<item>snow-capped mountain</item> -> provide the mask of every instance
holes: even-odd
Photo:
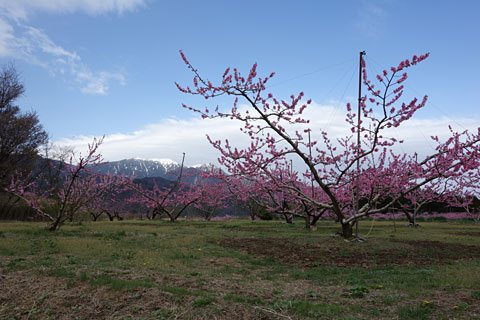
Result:
[[[180,164],[173,160],[165,158],[159,159],[147,159],[135,158],[135,160],[138,160],[150,162],[156,162],[160,164],[168,171],[170,171],[178,169],[180,166]]]
[[[212,169],[216,167],[213,163],[208,163],[204,164],[196,164],[191,166],[190,168],[193,168],[198,169],[203,171]]]
[[[105,174],[120,175],[139,179],[147,177],[159,177],[170,180],[176,180],[178,177],[181,165],[178,163],[170,159],[148,159],[134,158],[102,163],[95,167],[94,170],[99,173]],[[211,163],[184,167],[184,177],[185,181],[193,181],[200,172],[210,170],[216,167]]]
[[[98,172],[105,174],[121,175],[129,177],[139,178],[150,177],[160,177],[168,179],[171,179],[180,168],[180,164],[170,159],[155,159],[149,160],[136,158],[134,159],[126,159],[118,161],[106,162],[99,165],[94,169]]]

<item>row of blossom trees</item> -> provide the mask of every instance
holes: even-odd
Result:
[[[181,170],[178,179],[169,186],[161,187],[154,183],[150,186],[143,184],[132,177],[126,177],[100,174],[95,171],[95,167],[102,162],[102,158],[98,151],[103,139],[94,139],[86,154],[76,154],[69,150],[58,156],[59,160],[45,159],[45,165],[36,172],[34,178],[26,179],[21,175],[13,176],[9,185],[2,190],[15,196],[33,209],[37,215],[49,221],[49,230],[58,230],[67,220],[72,221],[78,218],[80,214],[89,214],[95,222],[100,216],[105,215],[111,220],[117,219],[122,220],[124,214],[136,206],[145,207],[148,211],[147,217],[152,220],[157,216],[166,216],[172,221],[176,221],[190,207],[207,220],[211,219],[218,211],[226,207],[231,199],[232,194],[228,192],[224,181],[217,179],[217,174],[203,171],[193,184],[181,181],[184,177]]]
[[[326,131],[321,131],[321,140],[311,140],[309,121],[302,114],[311,104],[311,100],[303,101],[304,94],[293,95],[288,99],[281,99],[266,91],[266,85],[274,74],[264,77],[257,76],[257,64],[253,65],[247,76],[242,76],[238,70],[227,68],[218,84],[205,80],[181,52],[184,62],[193,73],[193,87],[176,85],[182,92],[210,99],[220,96],[232,96],[233,105],[225,110],[218,108],[214,111],[184,106],[206,118],[226,118],[239,123],[240,129],[250,140],[248,147],[236,147],[227,140],[216,140],[208,136],[208,141],[220,152],[219,163],[223,170],[207,170],[191,183],[187,182],[182,166],[177,179],[167,186],[145,186],[130,178],[98,175],[92,169],[103,160],[97,151],[103,139],[94,140],[85,155],[71,155],[58,164],[50,163],[50,178],[27,183],[25,179],[13,179],[6,190],[22,199],[51,222],[50,229],[57,230],[65,221],[74,219],[80,212],[89,212],[94,220],[104,213],[112,220],[126,210],[128,204],[142,205],[148,208],[148,219],[164,215],[174,222],[189,210],[194,210],[209,220],[220,210],[230,205],[243,207],[254,219],[261,210],[282,217],[290,224],[296,216],[303,219],[307,228],[314,227],[321,217],[333,217],[341,226],[341,235],[347,238],[352,237],[354,225],[364,217],[394,209],[403,210],[414,226],[417,212],[426,204],[436,201],[462,207],[469,211],[473,200],[479,195],[480,129],[476,132],[450,130],[450,137],[444,141],[435,136],[431,137],[436,146],[435,151],[424,158],[395,152],[393,147],[402,142],[395,138],[392,130],[402,125],[426,104],[427,97],[401,102],[407,77],[405,70],[425,60],[429,55],[414,56],[377,75],[375,83],[368,78],[364,59],[361,55],[361,75],[368,94],[359,98],[359,107],[363,120],[358,122],[358,115],[347,104],[346,121],[352,130],[350,135],[333,140]],[[295,156],[304,164],[304,171],[294,170],[290,162]],[[247,106],[240,106],[241,99]]]
[[[209,220],[222,209],[236,207],[248,212],[253,221],[264,212],[283,218],[288,223],[292,223],[295,217],[304,219],[306,228],[314,228],[321,217],[336,217],[334,212],[328,208],[319,207],[303,196],[308,196],[319,202],[329,200],[319,187],[302,178],[290,165],[277,165],[269,171],[272,176],[251,174],[233,175],[214,168],[204,171],[197,177],[188,177],[180,171],[177,180],[168,185],[161,186],[155,183],[145,184],[131,178],[99,174],[94,171],[96,165],[100,163],[101,157],[97,152],[102,139],[93,141],[86,155],[75,158],[73,154],[68,157],[68,161],[49,161],[43,172],[37,175],[38,179],[25,184],[25,180],[13,179],[7,190],[27,203],[41,216],[50,221],[49,230],[58,230],[65,221],[76,219],[80,213],[88,213],[95,222],[102,215],[106,215],[109,220],[119,219],[134,206],[141,206],[148,210],[147,217],[152,220],[159,216],[175,221],[189,210]],[[363,179],[357,182],[361,191],[361,207],[377,202],[377,206],[404,211],[408,219],[415,225],[415,217],[423,205],[434,202],[441,202],[463,208],[469,213],[472,200],[479,196],[470,192],[478,189],[467,187],[478,184],[478,168],[461,177],[463,183],[452,184],[453,178],[435,181],[402,196],[398,197],[408,185],[404,183],[403,188],[397,188],[397,182],[404,178],[402,168],[392,165],[379,172],[367,170],[362,174]],[[336,195],[342,203],[342,209],[354,206],[349,187],[337,189]],[[378,174],[385,174],[391,177],[391,183],[387,185],[378,185],[373,182]],[[372,199],[379,193],[386,194],[382,199]],[[194,181],[188,184],[185,180]]]
[[[144,183],[131,177],[126,177],[100,174],[95,171],[95,166],[101,163],[103,157],[97,152],[103,139],[95,140],[89,145],[86,155],[77,155],[71,150],[67,149],[55,156],[58,160],[46,159],[45,163],[31,179],[23,179],[23,176],[15,176],[4,190],[14,195],[30,206],[41,217],[49,221],[49,230],[58,230],[67,220],[72,221],[85,212],[96,222],[103,214],[110,220],[118,219],[122,220],[124,215],[134,207],[144,207],[147,211],[147,218],[166,217],[171,221],[175,221],[189,210],[207,220],[211,220],[220,210],[235,206],[250,214],[254,221],[261,211],[280,215],[290,224],[295,216],[303,216],[299,206],[287,192],[272,185],[270,181],[227,175],[220,170],[213,168],[203,171],[196,177],[191,177],[191,173],[184,174],[181,168],[177,180],[168,185],[159,186],[153,178],[151,183]],[[288,176],[294,172],[283,172],[285,181],[289,179],[293,182],[296,176]],[[193,183],[184,182],[191,179]]]
[[[394,129],[401,126],[426,105],[428,96],[403,102],[404,84],[408,77],[406,70],[425,60],[429,54],[416,55],[377,75],[374,82],[368,77],[365,62],[361,54],[361,76],[368,93],[359,99],[359,110],[364,120],[359,121],[351,106],[347,104],[346,120],[352,133],[333,142],[325,130],[321,139],[312,141],[306,137],[311,131],[308,120],[302,114],[310,106],[311,100],[304,101],[303,92],[286,99],[277,98],[267,90],[267,84],[275,73],[262,77],[257,75],[257,64],[253,65],[248,75],[244,76],[236,69],[227,68],[219,81],[215,83],[203,78],[181,51],[182,59],[193,74],[193,87],[177,84],[178,89],[187,94],[200,96],[207,100],[222,96],[233,97],[233,105],[225,109],[196,108],[184,104],[183,107],[200,114],[202,118],[225,118],[238,122],[240,129],[250,140],[248,147],[234,147],[227,138],[224,142],[207,136],[209,143],[220,152],[219,162],[231,176],[252,180],[251,185],[260,185],[264,192],[256,201],[267,201],[271,209],[286,216],[303,215],[309,221],[326,212],[333,215],[341,226],[341,235],[347,238],[352,237],[353,227],[360,219],[369,215],[382,212],[396,206],[406,209],[401,200],[408,199],[414,206],[414,214],[422,200],[418,201],[418,197],[426,197],[425,202],[437,196],[443,199],[469,199],[469,193],[478,192],[478,168],[480,164],[480,128],[475,132],[456,132],[450,128],[450,137],[444,141],[435,136],[431,137],[436,146],[433,153],[421,159],[416,155],[396,153],[392,147],[402,142],[395,138]],[[295,172],[287,169],[290,157],[298,157],[305,166],[305,172]],[[353,139],[358,133],[359,141]],[[314,185],[309,188],[310,180]]]

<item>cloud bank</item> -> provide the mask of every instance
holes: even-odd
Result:
[[[5,12],[9,16],[17,20],[26,20],[32,14],[38,12],[61,13],[66,13],[83,12],[92,15],[104,14],[113,12],[119,14],[129,11],[132,11],[144,6],[146,4],[145,0],[68,0],[0,0],[0,9]]]
[[[34,1],[22,0],[0,0],[0,57],[20,59],[26,62],[42,67],[52,75],[66,77],[79,86],[81,92],[89,94],[103,95],[107,94],[112,82],[122,85],[126,85],[126,77],[122,71],[92,70],[75,51],[67,49],[56,43],[44,32],[28,23],[28,17],[37,12],[64,13],[83,12],[87,14],[103,14],[112,12],[119,14],[136,9],[146,4],[144,0],[105,0],[101,1],[91,0],[38,0]]]
[[[239,123],[228,119],[208,119],[204,120],[196,118],[182,120],[170,118],[155,124],[151,124],[137,131],[129,133],[119,133],[106,135],[100,151],[106,160],[111,161],[137,157],[145,159],[166,158],[180,161],[182,153],[186,152],[186,164],[191,165],[206,163],[215,163],[219,155],[217,151],[209,145],[205,134],[209,134],[213,139],[228,139],[233,146],[245,146],[249,141],[245,135],[239,131]],[[479,119],[460,119],[436,118],[434,119],[411,119],[401,127],[385,132],[384,136],[393,136],[398,139],[404,139],[404,143],[397,146],[396,151],[412,154],[416,152],[421,156],[431,153],[435,146],[429,136],[436,135],[441,139],[449,135],[448,124],[460,131],[467,129],[476,131],[479,123]],[[305,118],[311,119],[312,139],[319,139],[321,130],[327,131],[332,139],[339,138],[350,134],[349,129],[344,120],[345,110],[343,106],[324,105],[312,104],[305,113]],[[58,146],[72,146],[78,151],[86,150],[87,144],[92,141],[93,136],[81,136],[55,141]]]

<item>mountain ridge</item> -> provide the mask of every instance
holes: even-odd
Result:
[[[170,180],[177,180],[181,165],[173,160],[165,158],[155,159],[129,158],[131,159],[124,159],[116,161],[103,162],[97,165],[93,169],[94,171],[103,174],[120,175],[137,179],[140,179],[148,177],[159,177]],[[199,164],[192,166],[184,166],[184,169],[192,173],[198,173],[214,166],[211,164]]]

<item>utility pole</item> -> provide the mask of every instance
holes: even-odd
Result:
[[[182,160],[179,174],[178,181],[180,181],[182,177],[184,165],[185,156],[185,152],[183,152]]]
[[[358,90],[358,97],[357,120],[357,151],[358,149],[356,164],[356,176],[357,174],[354,196],[355,211],[354,214],[358,214],[358,210],[360,209],[360,187],[359,183],[360,173],[360,160],[359,156],[361,151],[361,119],[362,91],[362,73],[363,69],[362,62],[363,56],[367,54],[364,50],[359,53],[359,67]],[[355,228],[356,238],[358,238],[358,234],[359,224],[358,219],[355,224],[356,224]]]
[[[309,151],[310,161],[312,161],[312,157],[311,142],[311,132],[309,129],[308,133],[308,137]],[[311,178],[311,193],[312,199],[314,196],[314,186],[313,175]]]
[[[311,230],[311,218],[310,213],[307,207],[305,208],[305,213],[306,215],[305,220],[306,224],[305,228]],[[311,132],[309,129],[308,134],[308,138],[309,154],[310,160],[313,164],[312,152],[311,137]],[[315,193],[314,189],[314,185],[313,176],[311,176],[311,195],[312,199],[314,199]]]

